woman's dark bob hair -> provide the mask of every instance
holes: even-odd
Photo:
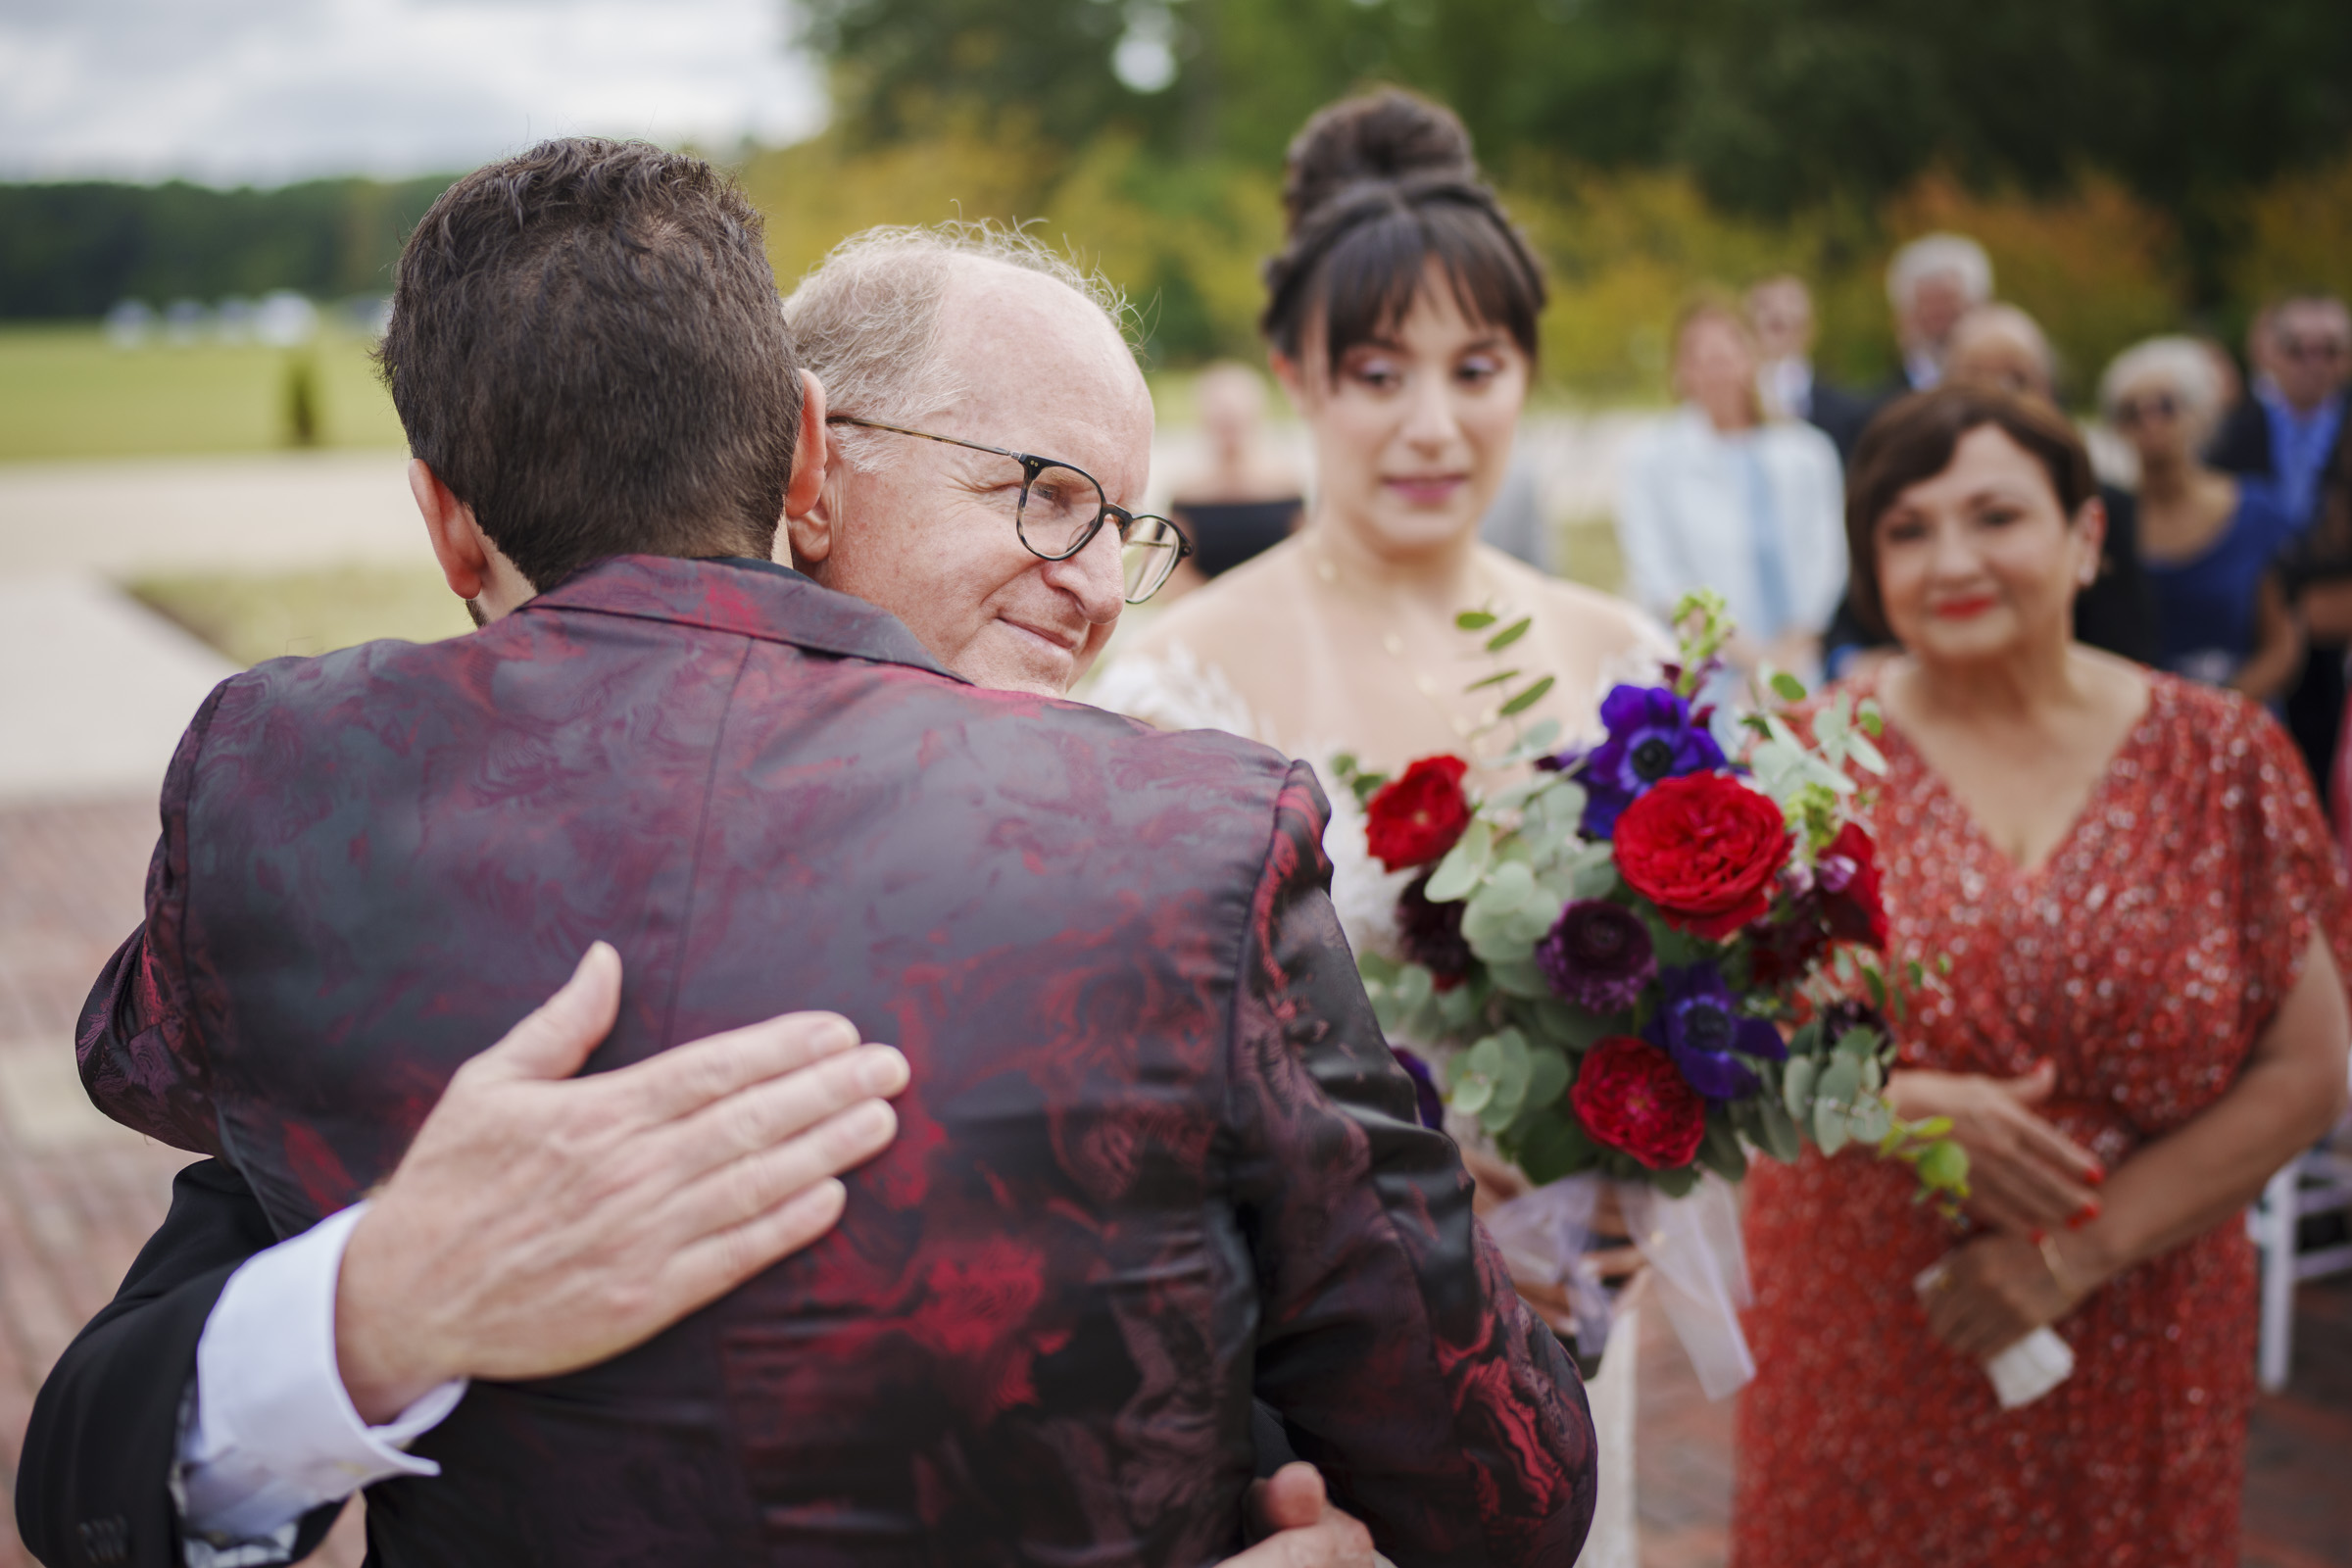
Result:
[[[1996,426],[2039,464],[2069,523],[2099,493],[2087,452],[2071,422],[2048,402],[1986,386],[1955,385],[1903,397],[1874,417],[1859,440],[1850,466],[1846,500],[1850,601],[1859,623],[1873,638],[1889,638],[1879,588],[1876,526],[1906,490],[1946,470],[1963,436],[1983,426]]]
[[[1319,321],[1329,369],[1336,373],[1347,351],[1392,330],[1410,309],[1433,260],[1443,268],[1465,318],[1502,328],[1533,363],[1538,351],[1537,321],[1546,299],[1541,266],[1478,172],[1467,131],[1448,109],[1391,87],[1328,106],[1310,119],[1288,149],[1284,194],[1289,241],[1265,267],[1268,298],[1259,326],[1273,348],[1296,363]]]

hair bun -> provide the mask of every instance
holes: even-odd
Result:
[[[1388,88],[1331,104],[1311,117],[1288,147],[1283,196],[1288,229],[1295,234],[1303,220],[1329,199],[1348,187],[1370,180],[1393,181],[1423,174],[1452,175],[1472,184],[1479,180],[1470,135],[1460,120],[1449,109],[1398,88]]]

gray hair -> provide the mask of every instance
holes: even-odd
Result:
[[[2036,320],[2023,309],[2009,303],[1989,303],[1974,306],[1963,315],[1953,328],[1947,351],[1956,354],[1965,342],[1980,336],[2004,338],[2025,348],[2038,362],[2045,379],[2056,382],[2058,364],[2054,349]]]
[[[1981,244],[1968,236],[1949,232],[1928,234],[1901,247],[1890,261],[1886,279],[1888,302],[1899,313],[1908,310],[1921,283],[1935,275],[1956,276],[1969,305],[1980,305],[1990,299],[1993,289],[1993,271],[1989,258]]]
[[[2135,388],[2156,381],[2180,399],[2193,431],[2208,432],[2220,418],[2223,387],[2209,348],[2194,338],[2180,334],[2150,338],[2125,351],[2109,365],[2101,379],[2098,398],[2102,414],[2112,421],[2120,403]]]
[[[951,364],[939,326],[940,305],[959,260],[969,258],[996,262],[1052,277],[1102,311],[1132,351],[1132,311],[1122,292],[1102,275],[1026,232],[1023,226],[984,220],[918,226],[880,225],[843,239],[794,289],[781,308],[803,365],[824,385],[830,410],[898,424],[914,424],[954,404],[965,390]],[[865,430],[836,430],[836,445],[853,466],[870,471],[884,465],[887,449]]]

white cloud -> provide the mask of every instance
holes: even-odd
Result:
[[[464,169],[550,134],[602,133],[726,147],[747,135],[774,144],[812,133],[825,119],[819,71],[788,46],[787,0],[0,0],[0,178],[187,176],[208,181],[269,183],[327,173],[402,174]]]

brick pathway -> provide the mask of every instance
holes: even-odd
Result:
[[[0,1511],[9,1508],[24,1419],[41,1375],[80,1324],[104,1302],[165,1208],[171,1175],[187,1156],[141,1140],[100,1119],[81,1097],[69,1049],[73,1016],[98,968],[134,922],[155,824],[151,802],[0,809]],[[2300,1306],[2295,1380],[2290,1396],[2260,1402],[2252,1431],[2246,1501],[2245,1568],[2316,1568],[2352,1562],[2352,1279],[2305,1289]],[[1645,1568],[1720,1568],[1731,1489],[1731,1405],[1706,1402],[1663,1322],[1650,1323],[1642,1348],[1639,1497]],[[362,1556],[355,1508],[318,1562],[355,1568]],[[10,1519],[0,1533],[0,1568],[28,1568]]]

